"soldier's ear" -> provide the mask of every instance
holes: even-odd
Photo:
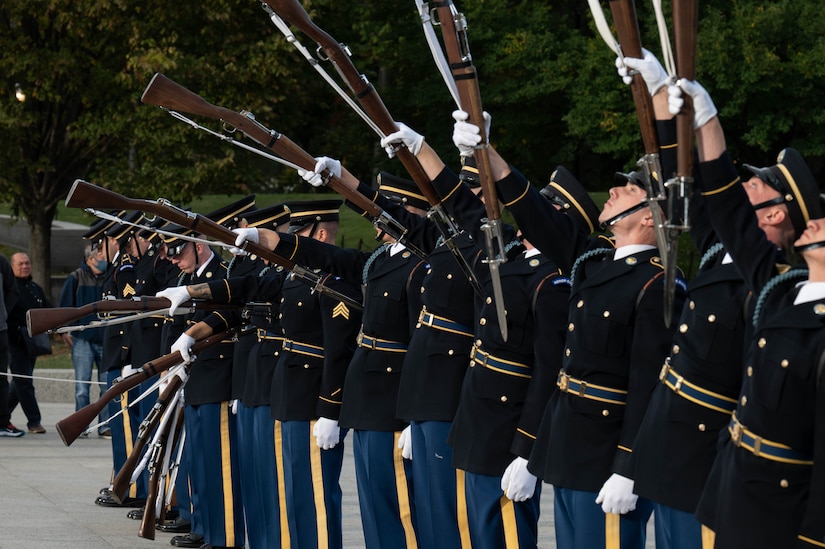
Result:
[[[777,205],[769,208],[766,214],[763,219],[763,224],[774,225],[780,225],[788,216],[787,212],[784,208]]]

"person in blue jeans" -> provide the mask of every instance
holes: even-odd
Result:
[[[75,373],[76,384],[75,393],[75,409],[78,410],[90,404],[90,384],[94,365],[98,367],[98,381],[102,383],[99,389],[100,394],[104,391],[105,383],[104,376],[100,368],[102,357],[102,328],[93,328],[63,334],[63,340],[70,346]],[[102,278],[107,266],[105,252],[98,243],[94,242],[85,247],[83,261],[77,269],[69,274],[61,291],[59,307],[79,307],[102,299]],[[76,325],[88,324],[95,316],[90,315],[75,322]],[[98,416],[100,422],[105,421],[109,415],[105,406]],[[99,436],[110,436],[108,427],[101,427],[98,432]],[[91,234],[89,238],[94,238],[95,234]]]

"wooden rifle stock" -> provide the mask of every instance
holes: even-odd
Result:
[[[76,307],[29,309],[26,313],[26,319],[28,331],[32,336],[64,326],[89,315],[134,312],[148,312],[166,309],[170,306],[169,300],[165,298],[149,296],[142,296],[131,299],[109,299],[97,301],[80,307]],[[228,308],[232,306],[204,301],[196,301],[190,300],[181,304],[180,309],[197,308],[210,310]]]
[[[204,216],[175,207],[164,200],[154,201],[142,199],[131,199],[110,190],[99,187],[79,179],[74,182],[65,201],[68,207],[87,208],[113,208],[148,212],[226,244],[234,245],[237,235],[229,229]],[[362,309],[362,304],[343,294],[323,285],[319,275],[256,243],[245,241],[242,247],[246,251],[292,271],[296,277],[313,286],[316,290],[321,291],[358,309]],[[241,119],[250,120],[241,115]]]
[[[698,0],[673,0],[673,18],[676,68],[678,77],[693,81],[696,76],[695,60],[697,41],[698,13]],[[676,118],[677,130],[677,176],[684,177],[692,177],[693,160],[694,114],[692,100],[687,94],[683,94],[685,103]]]
[[[168,421],[160,427],[164,429],[159,433],[158,441],[151,449],[152,454],[147,465],[150,472],[149,476],[146,502],[138,533],[138,537],[154,540],[157,520],[156,514],[157,502],[161,492],[160,485],[162,473],[163,458],[169,439],[169,434],[176,425],[176,421]],[[169,387],[163,394],[170,398],[166,400],[168,404],[175,392],[167,394]],[[176,376],[179,381],[174,391],[179,391],[181,378]],[[163,414],[162,410],[158,416]]]
[[[642,48],[634,0],[609,0],[609,3],[622,53],[625,57],[643,58]],[[643,78],[639,73],[632,76],[631,90],[633,99],[635,105],[645,152],[649,154],[658,154],[659,146],[655,123],[655,118],[652,101]]]
[[[180,387],[182,382],[180,376],[175,375],[158,399],[146,417],[142,421],[139,427],[137,436],[130,454],[114,478],[110,490],[111,496],[116,502],[121,503],[131,483],[131,478],[134,471],[141,458],[144,449],[149,442],[164,412]]]
[[[135,372],[117,381],[95,401],[77,411],[58,422],[55,427],[65,445],[70,446],[76,439],[98,415],[103,408],[117,396],[137,386],[142,382],[182,362],[180,352],[175,352],[167,354],[145,364]],[[236,330],[231,330],[209,336],[197,341],[192,347],[191,352],[195,355],[201,351],[233,335]]]
[[[173,110],[201,116],[225,122],[284,159],[308,171],[314,171],[316,162],[314,158],[283,134],[267,128],[255,120],[251,113],[235,111],[209,103],[200,96],[157,72],[147,86],[141,98],[142,102]],[[349,188],[337,178],[328,173],[325,178],[328,186],[375,218],[379,217],[382,211],[375,203],[356,191]]]
[[[317,43],[332,62],[336,69],[368,116],[379,128],[385,136],[396,132],[398,129],[393,118],[375,89],[365,76],[358,72],[344,48],[340,43],[314,23],[298,0],[262,0],[282,18],[299,29]],[[420,163],[408,149],[402,147],[396,151],[396,155],[402,163],[431,206],[439,206],[441,200]]]

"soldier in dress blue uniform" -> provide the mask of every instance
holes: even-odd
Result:
[[[405,238],[419,249],[428,252],[429,267],[420,287],[422,308],[405,356],[401,375],[396,413],[399,418],[410,422],[409,433],[402,436],[401,444],[407,446],[407,457],[412,458],[412,482],[416,503],[416,523],[419,547],[424,549],[466,547],[470,545],[463,474],[452,466],[452,450],[446,441],[455,413],[473,339],[474,291],[467,274],[449,248],[437,226],[427,218],[407,211],[404,206],[411,205],[417,210],[427,210],[430,206],[413,181],[382,172],[376,177],[379,190],[359,181],[333,159],[319,158],[314,172],[303,174],[306,180],[315,185],[315,174],[330,169],[342,171],[342,182],[371,200],[406,228]],[[477,260],[480,249],[469,233],[461,232],[453,237],[453,243],[469,266]],[[462,171],[462,178],[477,183],[477,172],[468,164]],[[411,442],[415,456],[409,455]]]
[[[821,376],[825,359],[825,223],[818,186],[797,150],[789,148],[781,152],[774,167],[749,169],[755,175],[742,184],[726,148],[724,134],[709,94],[695,81],[680,81],[680,88],[692,96],[694,104],[699,176],[713,226],[756,299],[745,354],[743,384],[727,432],[720,437],[720,446],[697,510],[697,517],[714,531],[716,548],[825,547],[825,479],[820,470],[825,459],[825,395]],[[777,264],[784,261],[759,227],[759,215],[748,203],[748,195],[760,189],[786,207],[785,213],[800,236],[793,242],[794,252],[804,259],[808,268],[782,271]]]
[[[397,446],[407,423],[395,417],[399,380],[408,343],[420,312],[420,286],[426,270],[426,263],[400,244],[387,242],[371,253],[339,248],[304,237],[261,231],[250,236],[281,255],[337,275],[347,281],[364,286],[363,324],[357,339],[358,346],[347,370],[339,420],[340,426],[354,429],[354,452],[361,518],[367,547],[417,547],[414,507],[409,483],[410,463],[402,459],[402,449]]]
[[[107,272],[103,285],[103,294],[114,299],[128,299],[136,295],[137,277],[135,270],[135,259],[124,249],[131,240],[137,229],[128,223],[140,223],[144,217],[141,212],[122,211],[117,216],[126,223],[113,222],[105,232],[106,236],[102,245],[112,266]],[[108,408],[113,460],[113,474],[117,474],[131,453],[143,415],[140,403],[131,405],[143,391],[139,386],[124,394],[120,400],[114,400],[109,403]],[[119,324],[105,327],[103,338],[103,368],[107,373],[107,386],[111,386],[115,379],[133,370],[130,353],[130,325]],[[95,501],[98,505],[110,507],[142,507],[146,500],[148,475],[143,473],[130,486],[125,498],[120,504],[104,489]]]
[[[237,426],[231,418],[232,413],[230,404],[232,373],[233,341],[223,341],[206,349],[197,356],[184,389],[184,423],[186,435],[181,469],[188,473],[191,502],[191,534],[173,537],[170,543],[179,547],[198,547],[205,543],[215,547],[240,547],[244,545],[244,521],[238,465]],[[226,279],[227,263],[203,242],[173,238],[166,241],[168,258],[182,271],[178,286]],[[209,313],[198,311],[186,318],[187,330],[179,336],[171,346],[171,352],[179,351],[186,362],[190,361],[189,349],[195,340],[187,331],[202,321],[214,332],[220,332],[240,323],[239,315],[231,312]],[[227,207],[241,213],[252,209],[249,196]],[[230,221],[234,216],[223,208],[206,216]],[[178,227],[178,234],[197,236],[188,229]],[[178,489],[185,488],[179,484],[186,479],[178,475]]]

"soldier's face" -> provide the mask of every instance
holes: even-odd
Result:
[[[646,198],[646,192],[640,187],[628,181],[624,186],[612,187],[609,191],[609,198],[605,203],[599,217],[599,222],[605,222],[611,219],[617,215],[637,205]]]
[[[195,251],[195,243],[191,242],[187,242],[184,246],[180,253],[174,256],[170,257],[172,263],[186,273],[193,273],[197,268],[197,259]]]
[[[804,231],[798,239],[794,242],[794,246],[804,246],[808,244],[825,241],[825,218],[821,218],[817,219],[809,220]],[[809,252],[802,252],[806,259],[808,259],[807,253],[817,252],[822,255],[824,248],[818,248]]]

